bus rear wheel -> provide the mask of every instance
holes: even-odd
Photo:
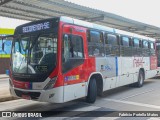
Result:
[[[135,83],[134,86],[139,88],[143,86],[144,82],[144,74],[142,70],[139,71],[138,82]]]
[[[90,80],[88,88],[88,93],[86,99],[87,102],[90,103],[94,103],[96,101],[97,93],[97,89],[96,78],[95,80],[94,78]]]

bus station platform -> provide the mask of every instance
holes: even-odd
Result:
[[[5,74],[0,74],[0,79],[9,78],[9,76]]]

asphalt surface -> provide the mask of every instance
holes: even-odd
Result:
[[[49,112],[49,118],[29,118],[34,120],[36,120],[34,119],[43,120],[49,120],[54,118],[55,119],[60,120],[58,119],[71,120],[82,120],[80,119],[89,120],[95,120],[99,119],[110,120],[124,120],[128,119],[137,120],[160,120],[160,118],[158,117],[134,117],[134,118],[114,116],[114,111],[149,111],[147,112],[156,111],[160,111],[160,79],[150,79],[150,80],[146,80],[144,86],[141,88],[135,88],[126,86],[111,90],[108,91],[104,93],[103,97],[97,97],[97,101],[93,104],[89,104],[85,102],[85,98],[80,99],[66,103],[62,104],[58,104],[42,102],[33,101],[21,99],[11,101],[3,102],[0,103],[0,111],[35,111],[45,111]],[[1,118],[4,119],[10,120],[11,119],[20,120],[29,119],[27,118]],[[106,116],[108,112],[112,112],[108,114],[113,116],[111,117],[106,117]],[[1,82],[0,80],[0,85],[1,83],[4,85],[8,82]],[[93,111],[91,112],[86,112],[88,111]],[[95,116],[97,117],[92,117]]]
[[[3,86],[5,85],[6,87],[8,84],[8,82],[9,78],[3,78],[1,79],[0,80],[0,85]]]

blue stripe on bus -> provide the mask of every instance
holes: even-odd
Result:
[[[29,85],[29,89],[32,89],[32,83],[30,81]]]
[[[118,76],[118,57],[115,57],[116,69],[116,76]]]

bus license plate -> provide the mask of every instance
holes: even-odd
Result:
[[[23,100],[24,99],[31,100],[31,97],[28,95],[22,95]]]

